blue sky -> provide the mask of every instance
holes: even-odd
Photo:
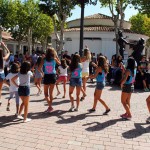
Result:
[[[98,2],[99,3],[95,6],[91,5],[86,5],[85,8],[85,16],[86,16],[98,13],[104,14],[110,16],[111,16],[111,14],[109,10],[109,8],[100,8],[100,3]],[[67,21],[69,21],[75,19],[80,18],[81,8],[78,6],[77,5],[73,11],[72,9],[72,16],[67,19]],[[137,14],[139,12],[133,8],[128,7],[125,12],[125,20],[128,21],[131,16],[132,18],[132,16]]]

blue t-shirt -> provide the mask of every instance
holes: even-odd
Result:
[[[98,74],[96,78],[97,82],[105,82],[105,71],[103,69],[102,72]]]
[[[43,71],[44,69],[44,74],[56,74],[56,68],[55,70],[56,65],[56,62],[53,58],[52,60],[48,62],[49,61],[44,60]]]
[[[71,78],[81,78],[82,76],[82,67],[80,63],[77,68],[72,72],[71,73]]]
[[[125,84],[133,84],[135,82],[136,74],[136,69],[134,69],[134,76],[132,76],[132,73],[130,69],[128,69],[130,73],[130,75],[128,77],[127,82],[126,80]]]

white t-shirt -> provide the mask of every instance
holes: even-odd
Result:
[[[19,85],[22,86],[30,86],[30,77],[33,76],[33,73],[30,71],[29,70],[27,74],[24,74],[18,73],[18,75],[20,83]]]
[[[60,70],[60,76],[68,76],[67,71],[68,67],[67,66],[64,70],[61,65],[60,67],[59,65],[58,69]]]
[[[19,74],[17,73],[10,73],[5,77],[7,78],[5,79],[10,81],[10,84],[9,91],[12,92],[18,91],[18,87],[17,87],[12,83],[11,79],[17,75]],[[16,84],[20,85],[19,84],[19,78],[18,78],[15,80]]]
[[[89,60],[85,60],[87,61],[82,62],[82,72],[85,73],[89,73]]]

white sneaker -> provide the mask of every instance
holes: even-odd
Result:
[[[146,121],[146,122],[150,123],[150,117],[148,117]]]
[[[29,118],[25,118],[27,119],[22,122],[26,123],[29,122],[33,119]]]
[[[21,120],[25,119],[20,115],[17,116],[18,119],[23,119]]]

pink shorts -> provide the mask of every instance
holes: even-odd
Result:
[[[59,77],[57,81],[58,82],[67,82],[68,77],[66,76],[59,76]]]

